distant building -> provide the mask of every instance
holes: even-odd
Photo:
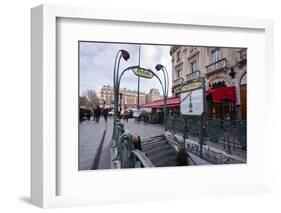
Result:
[[[172,92],[173,96],[179,96],[181,85],[186,82],[200,77],[204,77],[206,84],[208,113],[210,117],[219,118],[224,118],[227,114],[233,118],[231,119],[241,119],[246,120],[246,110],[247,102],[246,98],[247,86],[247,50],[240,48],[229,48],[207,47],[181,46],[172,46],[170,50],[170,54],[172,58]]]
[[[155,88],[154,88],[150,89],[150,90],[148,94],[146,94],[146,103],[148,103],[162,99],[162,95],[161,97],[159,90]]]
[[[137,108],[137,91],[135,90],[130,90],[125,88],[121,88],[119,91],[120,94],[119,99],[121,102],[121,106],[122,110],[132,108]],[[114,94],[113,87],[112,87],[108,85],[106,87],[106,85],[102,87],[100,91],[100,95],[101,105],[108,108],[113,108],[114,104]],[[139,97],[140,105],[145,104],[146,100],[146,97],[144,92],[140,92],[139,95]],[[119,108],[120,106],[120,101],[119,103]]]

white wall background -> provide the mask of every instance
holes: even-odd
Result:
[[[0,47],[0,71],[1,75],[0,80],[1,101],[0,108],[1,127],[0,152],[1,171],[0,178],[0,212],[36,212],[41,210],[29,204],[30,172],[30,91],[30,8],[44,3],[67,4],[85,6],[92,6],[146,10],[158,10],[199,14],[259,17],[273,18],[275,22],[275,86],[276,90],[272,95],[276,97],[275,115],[272,121],[276,125],[273,137],[276,143],[276,147],[272,155],[276,162],[272,166],[275,172],[275,182],[274,193],[269,195],[214,198],[195,198],[190,200],[150,203],[126,204],[104,206],[84,207],[68,209],[55,209],[46,211],[58,212],[62,211],[75,212],[79,211],[88,212],[156,212],[230,212],[280,212],[281,188],[281,167],[277,161],[281,162],[278,154],[281,150],[281,136],[278,131],[280,127],[280,103],[281,91],[279,83],[281,66],[280,62],[281,36],[281,15],[278,1],[268,0],[255,1],[237,0],[230,1],[220,0],[205,0],[191,1],[185,0],[159,1],[143,0],[139,1],[121,0],[106,0],[102,1],[92,0],[81,0],[77,2],[73,0],[40,1],[36,0],[10,0],[1,2],[0,13],[1,18]]]

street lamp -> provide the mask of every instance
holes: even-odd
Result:
[[[167,131],[166,120],[167,114],[166,116],[167,112],[166,114],[167,106],[167,100],[169,88],[169,78],[167,70],[163,65],[159,64],[158,63],[155,67],[155,68],[157,71],[161,71],[162,70],[164,77],[164,123],[165,131]]]
[[[119,88],[118,89],[119,75],[119,69],[121,58],[123,58],[126,62],[130,57],[130,55],[128,51],[122,49],[118,51],[116,55],[115,60],[113,74],[113,81],[114,99],[114,120],[113,137],[112,135],[113,139],[115,135],[116,117],[117,119],[118,110]]]

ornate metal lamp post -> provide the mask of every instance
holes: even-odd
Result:
[[[162,70],[164,77],[164,98],[163,96],[164,100],[164,123],[165,131],[167,131],[166,121],[167,117],[167,111],[166,113],[167,107],[167,100],[169,88],[169,78],[167,70],[163,65],[159,64],[158,63],[155,67],[155,68],[157,71],[161,71]]]
[[[113,136],[112,136],[114,139],[115,133],[116,120],[118,112],[119,92],[118,90],[119,74],[119,69],[121,58],[122,58],[126,61],[130,58],[130,54],[125,50],[119,50],[116,55],[114,66],[113,77],[113,81],[114,99],[114,121]]]

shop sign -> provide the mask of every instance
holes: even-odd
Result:
[[[181,88],[180,99],[180,111],[182,115],[199,116],[203,115],[204,109],[204,85],[202,81],[196,81],[185,85]]]

